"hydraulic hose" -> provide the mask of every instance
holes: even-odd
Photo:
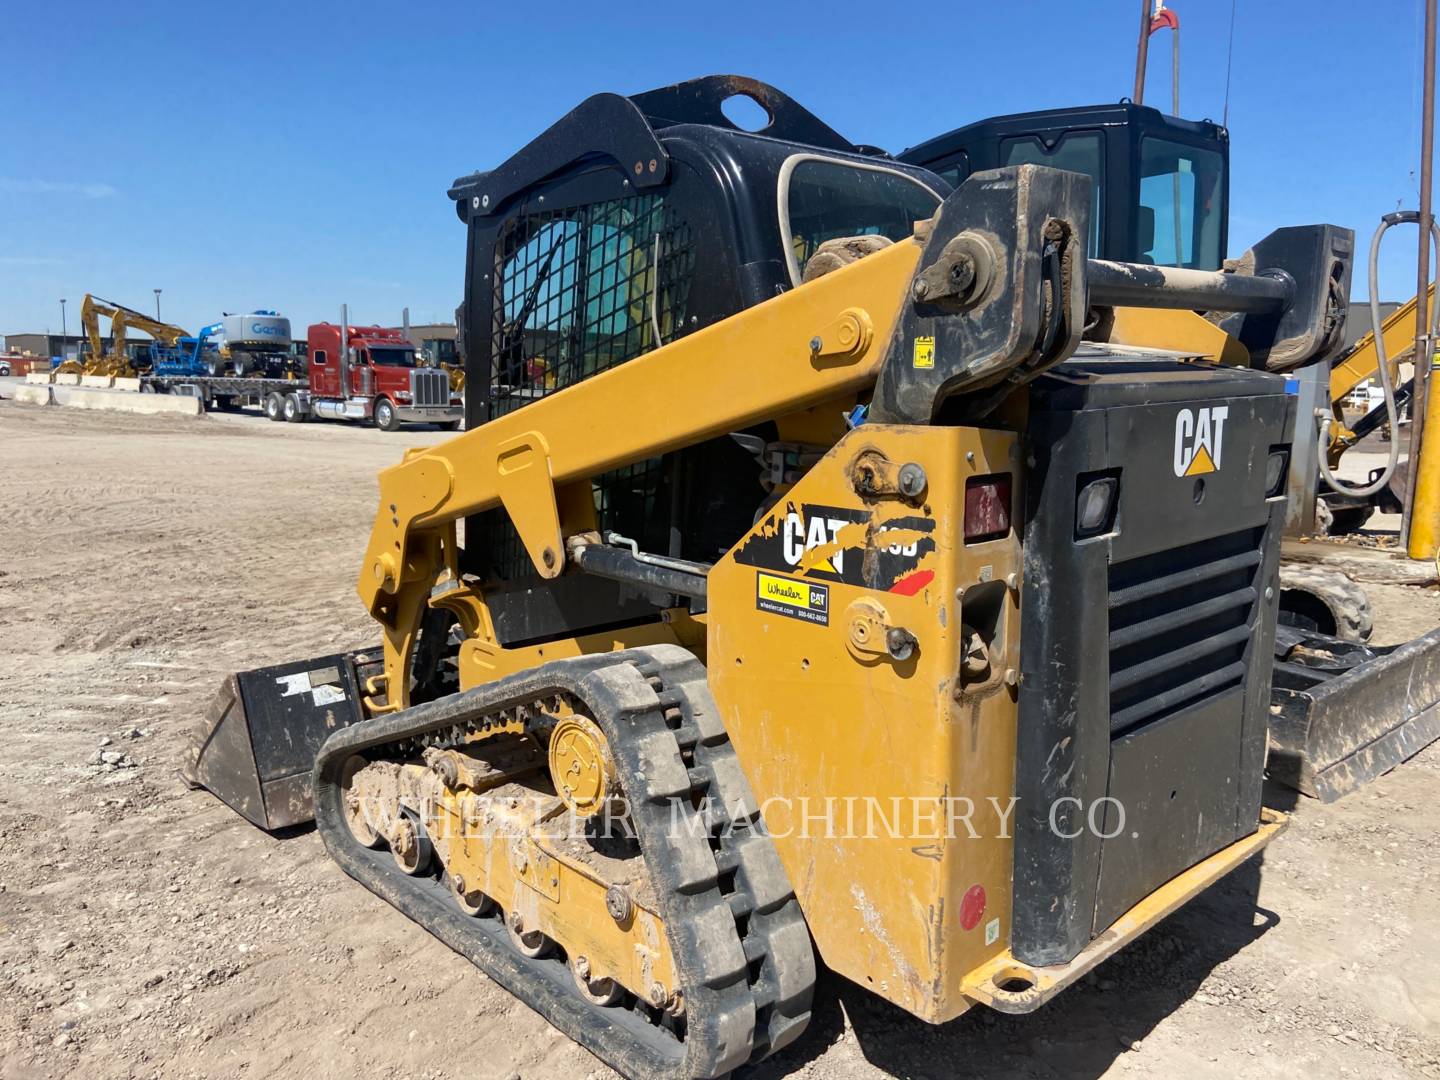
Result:
[[[1378,275],[1378,258],[1384,233],[1393,225],[1419,223],[1419,214],[1414,211],[1397,211],[1383,216],[1373,236],[1368,263],[1368,280],[1369,302],[1377,361],[1391,433],[1390,449],[1387,464],[1376,479],[1364,486],[1351,486],[1334,475],[1328,460],[1332,414],[1328,409],[1319,412],[1319,463],[1323,478],[1336,492],[1357,497],[1368,497],[1381,491],[1389,482],[1398,463],[1400,442],[1398,420],[1395,403],[1395,390],[1386,353],[1380,310]],[[1440,336],[1440,304],[1430,306],[1430,337]],[[1431,220],[1431,238],[1438,260],[1440,260],[1440,225]],[[1415,358],[1417,373],[1420,365],[1428,360],[1428,356]],[[1416,303],[1429,304],[1428,297],[1416,297]]]

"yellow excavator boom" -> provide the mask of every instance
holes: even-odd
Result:
[[[1360,338],[1350,350],[1332,364],[1330,386],[1332,403],[1338,403],[1358,385],[1376,374],[1379,368],[1374,329]],[[1392,365],[1392,377],[1397,373],[1399,363],[1413,351],[1415,318],[1418,297],[1413,297],[1382,321],[1381,330],[1384,336],[1385,352]],[[1433,283],[1428,291],[1429,303],[1433,306],[1434,288]]]
[[[117,331],[113,321],[117,313],[117,309],[87,293],[82,303],[81,312],[82,331],[88,340],[90,346],[92,362],[97,362],[104,356],[103,341],[99,327],[99,317],[103,316],[112,320],[112,338],[118,339],[113,342],[116,352],[123,351],[124,337],[124,325],[122,321]]]
[[[90,347],[89,361],[74,363],[74,373],[126,375],[134,374],[126,352],[127,330],[132,327],[171,347],[188,332],[181,327],[154,319],[141,312],[87,293],[81,307],[81,325]],[[98,323],[101,316],[111,320],[111,349],[107,355]],[[61,371],[67,371],[66,366],[62,364]]]

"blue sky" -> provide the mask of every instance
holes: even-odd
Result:
[[[72,333],[85,291],[150,311],[160,286],[164,316],[192,330],[228,311],[276,307],[300,326],[337,315],[343,301],[357,320],[396,323],[407,304],[414,322],[450,319],[463,287],[464,232],[444,191],[457,175],[496,164],[593,91],[634,92],[715,71],[753,75],[781,87],[850,138],[898,150],[965,122],[1006,112],[1116,100],[1132,91],[1136,12],[1134,0],[1051,0],[894,6],[852,2],[613,5],[315,2],[229,4],[152,2],[24,4],[14,0],[5,37],[11,67],[0,97],[0,333],[60,328],[58,298],[68,297]],[[1417,202],[1421,0],[1275,2],[1238,0],[1229,108],[1232,143],[1232,250],[1237,252],[1276,226],[1325,220],[1356,228],[1363,253],[1380,213]],[[1231,0],[1173,0],[1182,22],[1182,111],[1188,117],[1222,118]],[[1413,295],[1414,229],[1392,231],[1381,278],[1386,299]],[[1169,39],[1162,31],[1153,40],[1147,103],[1169,107]]]

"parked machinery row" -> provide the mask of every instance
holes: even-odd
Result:
[[[312,417],[373,423],[384,431],[394,431],[407,422],[426,422],[457,430],[463,420],[463,379],[451,370],[418,361],[415,350],[401,329],[376,326],[350,326],[345,316],[339,325],[323,322],[309,326],[303,355],[296,352],[288,319],[271,310],[229,315],[191,335],[179,326],[151,318],[138,311],[87,295],[81,313],[89,355],[55,365],[60,373],[138,378],[141,392],[186,394],[220,407],[261,406],[271,420],[301,421]],[[126,329],[139,329],[153,338],[145,357],[132,357],[127,346]],[[112,320],[108,351],[98,326],[101,316]]]

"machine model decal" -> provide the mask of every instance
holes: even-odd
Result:
[[[757,591],[756,602],[758,610],[781,615],[820,625],[828,625],[829,591],[827,586],[762,572],[757,572]]]
[[[1194,409],[1183,408],[1176,415],[1173,471],[1177,477],[1196,476],[1214,472],[1221,468],[1224,424],[1228,414],[1228,406],[1214,406]]]
[[[917,336],[913,343],[913,369],[934,369],[935,340],[934,336]]]
[[[742,543],[733,556],[741,564],[882,591],[913,595],[933,579],[933,570],[920,570],[920,562],[935,550],[934,519],[917,515],[905,515],[879,520],[879,510],[790,503],[774,509],[754,533]]]

